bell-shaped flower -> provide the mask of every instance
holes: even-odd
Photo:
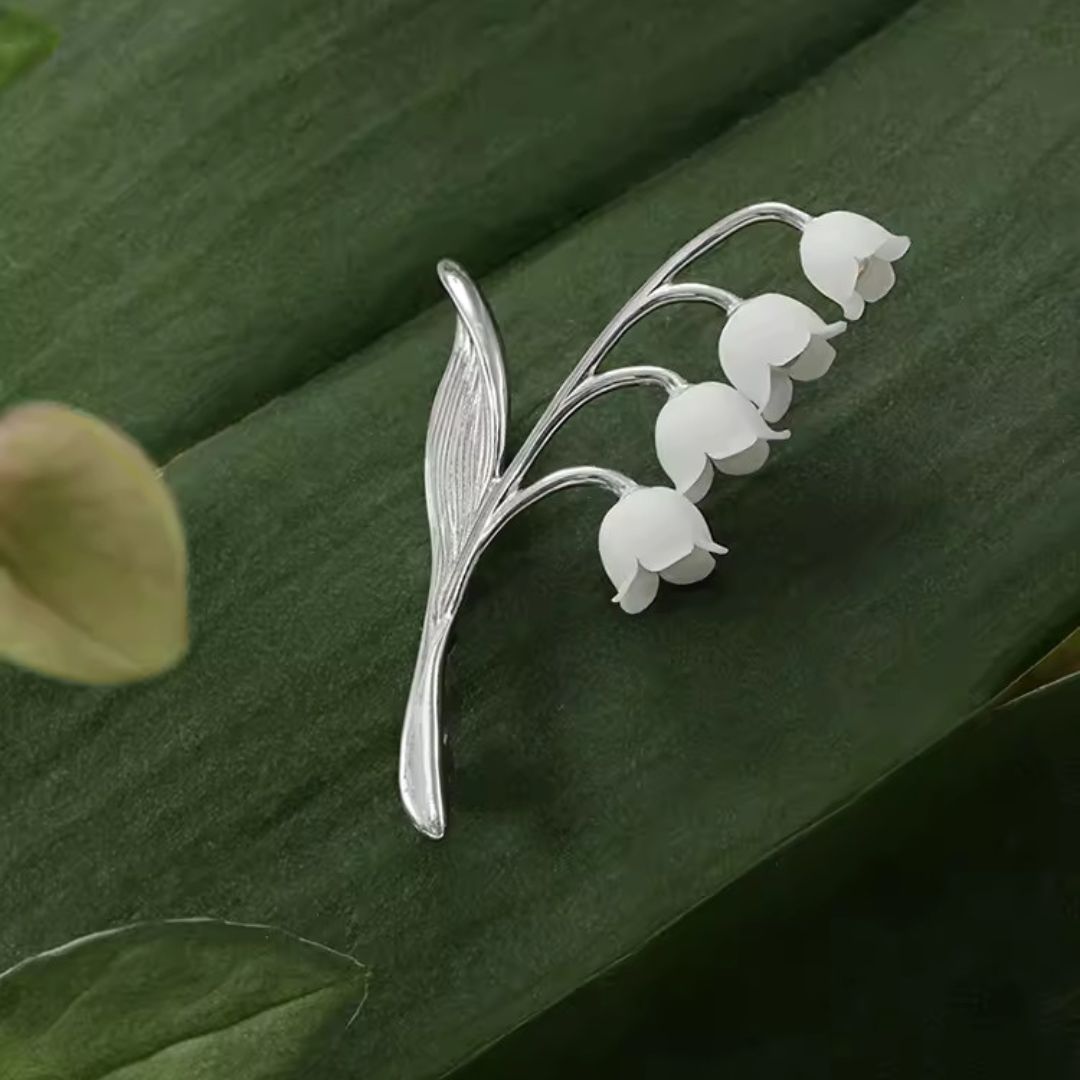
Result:
[[[892,234],[881,225],[861,215],[846,211],[832,211],[814,218],[805,226],[800,243],[800,257],[805,275],[817,290],[840,305],[847,319],[859,319],[867,302],[874,302],[884,297],[895,283],[895,273],[891,264],[903,256],[910,247],[910,238]]]
[[[634,614],[644,610],[656,596],[660,578],[674,584],[688,584],[702,580],[711,573],[715,565],[714,555],[725,554],[727,550],[713,541],[706,521],[696,506],[674,490],[661,487],[639,488],[622,497],[606,514],[600,526],[598,542],[600,555],[605,571],[617,590],[613,600],[628,613]]]
[[[763,465],[768,457],[770,440],[787,439],[791,432],[773,430],[747,397],[730,386],[717,382],[707,382],[690,386],[670,397],[658,416],[655,431],[656,452],[660,463],[678,491],[695,503],[704,497],[712,482],[714,468],[729,475],[743,475],[755,471]]]
[[[829,341],[847,328],[843,321],[827,324],[811,308],[788,296],[770,293],[741,302],[730,314],[720,336],[719,349],[721,366],[733,386],[757,406],[766,420],[772,422],[780,419],[790,406],[793,394],[792,380],[807,381],[819,378],[829,370],[837,353]]]

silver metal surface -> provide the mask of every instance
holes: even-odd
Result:
[[[631,479],[611,470],[590,466],[559,470],[523,488],[522,481],[546,443],[577,410],[607,392],[625,386],[655,385],[674,395],[688,385],[678,374],[656,366],[626,367],[599,374],[598,367],[627,331],[645,316],[671,303],[706,302],[730,313],[741,300],[723,289],[701,283],[674,283],[675,276],[738,230],[757,222],[777,220],[801,231],[811,216],[786,204],[766,202],[746,207],[712,224],[677,251],[642,285],[601,332],[570,373],[510,463],[502,469],[508,410],[506,377],[498,328],[478,288],[458,265],[447,260],[439,263],[438,274],[458,313],[458,323],[453,350],[432,409],[426,450],[425,481],[432,546],[431,581],[414,675],[404,717],[399,768],[399,786],[404,806],[415,827],[427,837],[441,838],[446,830],[446,815],[441,766],[442,732],[440,712],[442,673],[449,636],[472,571],[486,546],[512,517],[548,494],[574,486],[597,485],[619,498],[636,488]]]

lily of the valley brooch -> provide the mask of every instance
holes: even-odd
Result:
[[[503,465],[509,395],[498,329],[480,291],[460,267],[447,260],[438,265],[439,276],[458,313],[452,353],[434,401],[427,436],[425,478],[432,551],[431,580],[415,672],[404,717],[399,770],[400,796],[415,827],[428,837],[442,838],[446,825],[441,762],[440,696],[443,665],[451,629],[479,555],[510,519],[545,496],[572,486],[595,485],[617,499],[601,523],[598,540],[601,563],[616,590],[614,599],[626,613],[640,613],[654,600],[661,579],[677,585],[704,580],[726,549],[715,542],[696,502],[704,497],[716,471],[740,476],[763,466],[772,441],[787,439],[790,432],[773,428],[791,404],[794,384],[824,376],[836,357],[832,340],[847,328],[844,321],[825,323],[812,309],[790,297],[770,292],[745,300],[709,284],[674,280],[691,264],[741,228],[762,221],[778,221],[801,232],[799,252],[804,273],[818,291],[841,306],[846,319],[859,319],[867,302],[879,301],[894,285],[893,263],[907,251],[910,242],[861,215],[841,210],[813,216],[786,204],[767,202],[740,209],[705,229],[669,258],[624,305],[579,360],[508,465]],[[523,481],[543,447],[568,418],[587,403],[618,387],[656,385],[668,394],[654,429],[657,456],[673,487],[643,487],[614,470],[588,465],[558,470],[528,484]],[[719,363],[729,382],[690,383],[664,367],[640,365],[598,372],[605,357],[635,323],[663,306],[683,302],[711,303],[727,316],[719,338]]]

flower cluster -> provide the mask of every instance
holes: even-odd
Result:
[[[790,433],[770,426],[784,416],[792,401],[795,383],[818,379],[830,369],[837,354],[832,341],[848,327],[844,321],[827,323],[809,307],[789,296],[770,293],[734,302],[719,338],[719,363],[730,384],[711,381],[673,389],[656,422],[655,437],[657,458],[675,488],[632,488],[606,513],[598,537],[603,567],[617,590],[614,599],[628,614],[643,611],[656,596],[660,578],[676,585],[701,581],[715,568],[714,556],[727,550],[714,542],[705,519],[695,505],[708,492],[715,470],[731,475],[751,474],[766,462],[771,441],[787,439]],[[804,221],[799,255],[806,278],[820,293],[840,306],[848,320],[860,319],[866,304],[882,299],[896,282],[892,264],[907,252],[911,241],[854,212],[834,211]]]
[[[783,202],[759,202],[728,213],[686,242],[646,279],[583,353],[511,459],[503,463],[509,404],[501,343],[495,320],[477,285],[452,261],[439,262],[439,276],[458,314],[454,345],[432,408],[425,454],[425,484],[432,543],[432,573],[417,659],[402,726],[398,789],[414,827],[431,838],[443,837],[447,823],[441,771],[440,683],[450,632],[474,566],[485,547],[514,516],[549,495],[577,486],[599,486],[617,499],[601,523],[598,542],[602,564],[616,591],[614,599],[628,614],[645,610],[657,595],[660,581],[686,585],[707,578],[726,549],[715,542],[696,502],[704,497],[716,472],[741,476],[763,467],[773,442],[789,438],[789,432],[774,427],[790,406],[796,383],[823,377],[835,360],[834,339],[847,328],[845,321],[827,323],[801,301],[771,292],[745,300],[705,283],[676,280],[690,265],[741,229],[768,220],[801,232],[800,257],[807,279],[852,321],[894,285],[893,263],[905,253],[910,243],[866,218],[843,210],[816,217]],[[557,469],[527,484],[524,479],[553,435],[579,409],[615,388],[656,385],[669,395],[655,428],[656,453],[673,486],[644,488],[616,470],[589,464]],[[719,340],[720,366],[728,380],[689,385],[678,373],[648,363],[599,372],[605,357],[637,321],[669,304],[707,301],[728,315]]]

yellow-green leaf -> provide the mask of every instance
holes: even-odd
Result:
[[[56,36],[53,30],[38,19],[22,13],[0,9],[0,89],[4,86],[47,57],[55,47]]]
[[[1000,706],[1025,696],[1066,678],[1080,671],[1080,628],[1076,628],[1038,661],[1005,687],[992,701],[992,705]]]
[[[176,664],[187,648],[186,558],[184,536],[175,502],[152,462],[132,440],[106,423],[58,404],[29,404],[0,416],[0,657],[48,675],[93,684],[125,682],[150,677]]]

